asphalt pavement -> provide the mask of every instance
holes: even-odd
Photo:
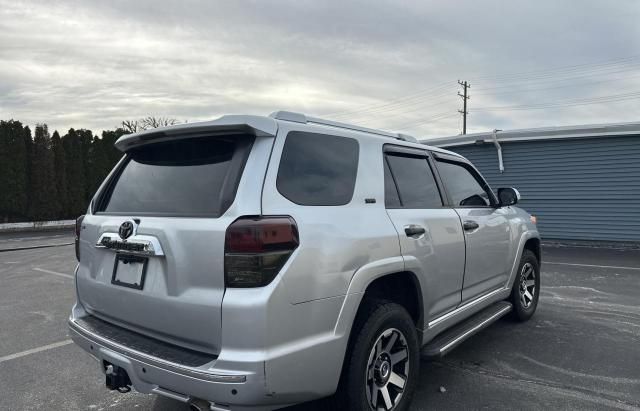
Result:
[[[421,361],[421,377],[411,410],[467,410],[471,409],[522,410],[601,410],[605,409],[640,410],[640,250],[584,247],[545,247],[543,252],[542,293],[537,313],[528,323],[516,323],[504,318],[468,340],[443,359]],[[67,316],[74,301],[73,274],[75,258],[72,245],[0,252],[0,410],[46,410],[187,410],[186,406],[172,400],[136,393],[121,394],[104,389],[104,378],[96,362],[70,342],[66,325]],[[0,249],[73,243],[70,232],[0,234]],[[308,409],[310,404],[291,408],[296,411]]]

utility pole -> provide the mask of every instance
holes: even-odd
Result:
[[[472,87],[471,86],[467,81],[462,82],[458,79],[458,84],[462,86],[463,86],[463,93],[462,95],[459,91],[458,93],[458,97],[459,95],[463,100],[463,110],[458,110],[463,116],[463,126],[462,135],[466,134],[466,123],[468,111],[467,108],[467,101],[470,97],[467,92],[468,88]]]

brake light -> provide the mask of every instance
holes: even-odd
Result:
[[[225,243],[225,286],[230,287],[244,288],[265,286],[273,280],[298,245],[299,239],[297,226],[293,218],[286,216],[282,217],[243,217],[232,223],[226,230]]]
[[[75,252],[78,263],[80,260],[80,256],[79,245],[80,233],[84,216],[85,215],[82,215],[76,219],[75,224]]]

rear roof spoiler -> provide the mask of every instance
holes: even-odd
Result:
[[[122,136],[115,142],[115,147],[124,152],[136,147],[142,146],[147,144],[178,139],[211,136],[219,135],[248,134],[260,137],[275,137],[278,128],[276,120],[268,117],[248,115],[226,115],[212,121],[180,124],[167,127],[159,128]]]

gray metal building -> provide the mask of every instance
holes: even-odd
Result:
[[[544,239],[629,242],[640,243],[640,123],[612,124],[530,129],[478,133],[426,140],[422,142],[457,152],[470,159],[483,174],[493,188],[512,186],[517,188],[522,196],[521,206],[538,217],[538,225]]]

